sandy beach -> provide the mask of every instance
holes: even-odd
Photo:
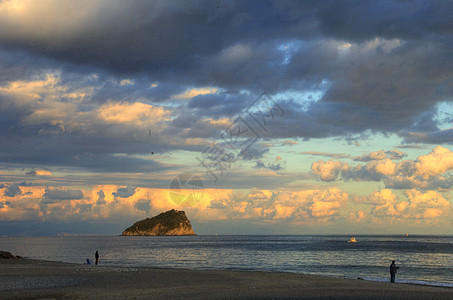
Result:
[[[135,268],[113,267],[87,265],[24,259],[1,259],[0,264],[0,299],[102,299],[124,299],[128,298],[143,299],[453,299],[453,289],[448,288],[387,283],[285,273],[233,271],[216,271],[173,269]]]

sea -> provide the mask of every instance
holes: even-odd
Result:
[[[429,285],[453,287],[453,236],[392,235],[380,236],[372,235],[355,236],[356,242],[349,242],[352,237],[341,235],[200,235],[196,236],[163,236],[157,237],[103,236],[20,237],[0,237],[0,249],[28,258],[85,264],[87,258],[94,261],[94,254],[97,249],[100,255],[100,266],[146,267],[195,269],[204,270],[233,270],[298,273],[377,281],[389,281],[389,266],[394,259],[399,268],[396,278],[396,282]]]

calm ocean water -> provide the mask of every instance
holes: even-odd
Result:
[[[453,236],[356,236],[357,243],[348,242],[349,236],[274,236],[198,236],[176,237],[131,237],[109,236],[53,237],[30,237],[0,238],[0,249],[30,258],[79,263],[84,263],[87,258],[93,259],[95,250],[99,250],[102,265],[119,266],[137,266],[204,269],[278,271],[355,278],[359,277],[367,280],[388,281],[390,260],[395,260],[400,267],[397,277],[397,282],[428,284],[453,286]]]

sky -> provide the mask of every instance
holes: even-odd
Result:
[[[452,1],[122,1],[113,0],[43,1],[0,0],[0,236],[75,234],[119,234],[134,222],[170,209],[185,210],[197,234],[450,234],[452,230],[453,108],[453,28]]]

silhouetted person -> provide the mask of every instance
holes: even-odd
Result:
[[[95,253],[95,265],[98,265],[99,259],[99,255],[97,250]]]
[[[390,278],[391,283],[395,283],[395,277],[398,269],[399,269],[398,265],[397,267],[394,260],[393,260],[390,266],[390,272],[391,280]]]

